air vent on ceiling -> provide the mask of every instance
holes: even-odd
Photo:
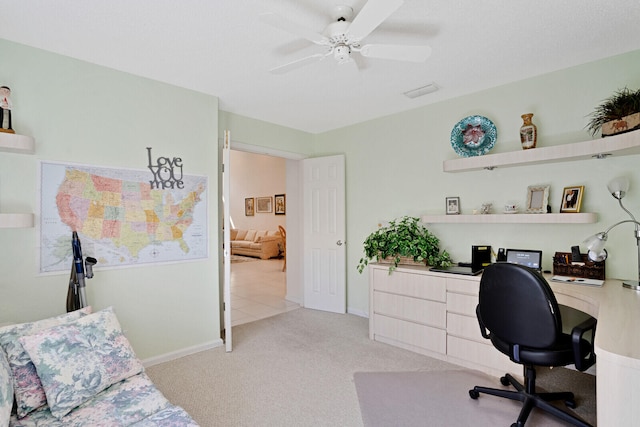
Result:
[[[419,97],[436,91],[440,88],[437,84],[433,83],[428,84],[428,85],[415,89],[405,92],[404,91],[404,95],[411,99]]]

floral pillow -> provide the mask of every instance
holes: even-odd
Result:
[[[11,375],[11,370],[4,351],[0,347],[0,426],[8,426],[13,404],[13,385]]]
[[[97,313],[83,317],[71,323],[58,326],[27,336],[23,336],[19,340],[33,361],[43,386],[51,414],[60,419],[74,409],[111,385],[143,371],[143,367],[123,333],[112,308],[108,308]]]
[[[72,321],[91,313],[91,307],[86,307],[82,309],[54,317],[33,322],[7,326],[0,328],[0,345],[6,354],[13,378],[13,387],[16,400],[18,417],[22,418],[32,411],[47,403],[45,394],[33,363],[18,340],[21,336],[32,334],[51,327]]]

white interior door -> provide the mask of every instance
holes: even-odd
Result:
[[[328,156],[303,160],[303,214],[304,298],[304,307],[339,313],[346,313],[346,285],[345,210],[345,162],[344,155]]]
[[[223,253],[224,261],[223,263],[224,269],[223,299],[224,303],[224,321],[225,341],[226,351],[231,352],[232,348],[231,302],[230,283],[231,278],[230,241],[230,167],[230,156],[231,144],[230,131],[225,130],[224,135],[222,175],[223,183],[222,182],[224,235],[223,237],[224,247]]]

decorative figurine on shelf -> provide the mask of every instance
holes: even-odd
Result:
[[[491,214],[492,212],[492,203],[483,203],[481,206],[480,213],[483,214]]]
[[[11,92],[9,87],[5,86],[0,86],[0,132],[15,133],[12,128],[12,124],[11,113],[12,103],[10,98]]]
[[[536,125],[532,123],[532,119],[533,115],[532,113],[522,114],[521,118],[523,119],[523,124],[520,129],[520,137],[521,141],[522,149],[528,149],[535,148],[537,143],[537,130]]]

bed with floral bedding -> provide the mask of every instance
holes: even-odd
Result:
[[[109,308],[92,314],[91,307],[41,321],[0,327],[0,427],[63,426],[132,426],[141,427],[164,426],[178,427],[197,426],[194,420],[181,408],[170,403],[152,383],[123,333],[113,310]]]

